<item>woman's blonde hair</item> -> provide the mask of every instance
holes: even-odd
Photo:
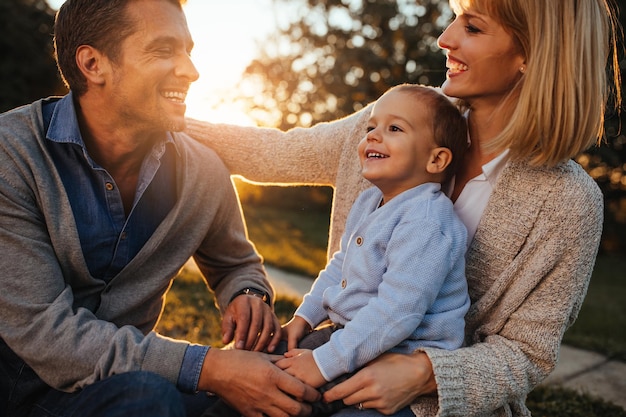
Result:
[[[573,157],[601,141],[604,134],[604,114],[607,101],[613,84],[616,106],[621,104],[618,58],[616,48],[619,25],[608,0],[449,0],[456,13],[470,9],[492,17],[512,35],[525,57],[525,70],[509,98],[518,97],[517,103],[504,115],[510,119],[504,130],[486,145],[486,151],[497,152],[509,149],[512,158],[529,160],[532,165],[553,165]],[[607,80],[607,64],[614,71],[611,84]]]

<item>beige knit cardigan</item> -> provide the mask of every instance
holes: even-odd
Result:
[[[417,416],[530,416],[525,404],[526,395],[553,370],[558,358],[560,342],[565,331],[575,320],[586,292],[600,241],[603,217],[603,199],[599,188],[577,163],[569,161],[554,168],[533,168],[521,162],[510,162],[501,173],[468,251],[466,270],[472,305],[467,315],[466,338],[468,346],[454,351],[424,349],[432,362],[438,389],[438,396],[418,398],[411,408]],[[306,128],[298,128],[285,132],[273,129],[211,124],[195,120],[188,120],[187,133],[216,150],[232,172],[253,181],[286,184],[320,184],[333,186],[335,190],[332,211],[329,254],[337,250],[347,214],[357,195],[370,184],[361,178],[356,146],[363,136],[371,106],[343,119]]]

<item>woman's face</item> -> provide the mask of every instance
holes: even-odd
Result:
[[[445,50],[447,57],[446,65],[448,69],[446,79],[442,87],[443,92],[449,96],[463,99],[468,102],[473,109],[489,106],[495,107],[499,106],[521,76],[520,68],[526,65],[520,48],[503,26],[487,15],[478,13],[470,9],[458,15],[438,39],[438,45]]]

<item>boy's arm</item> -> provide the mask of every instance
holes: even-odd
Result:
[[[450,269],[451,240],[443,238],[439,227],[431,222],[417,220],[410,223],[404,223],[395,229],[386,251],[388,260],[387,269],[379,286],[377,295],[358,311],[351,321],[347,323],[343,329],[334,333],[328,343],[314,350],[313,355],[319,368],[325,379],[329,381],[344,373],[352,372],[397,345],[411,335],[422,322],[433,304],[437,298]],[[461,291],[455,301],[456,309],[460,312],[469,305],[466,291]],[[463,327],[462,314],[460,319],[455,318],[460,326],[458,331],[462,340]]]

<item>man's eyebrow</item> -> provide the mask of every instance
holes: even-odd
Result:
[[[173,36],[163,35],[165,36],[160,36],[153,39],[146,45],[147,49],[153,48],[165,44],[171,45],[184,44],[188,45],[188,51],[192,50],[194,46],[194,43],[191,39],[186,42],[181,42],[179,38]]]

